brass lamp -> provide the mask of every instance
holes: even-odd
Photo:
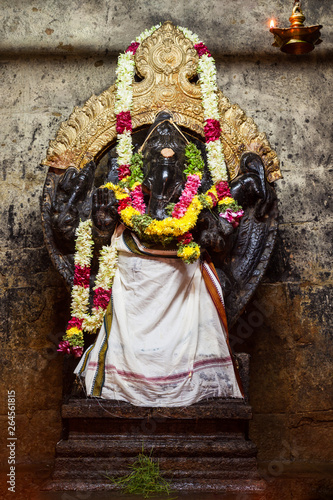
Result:
[[[320,38],[321,35],[320,30],[323,25],[309,26],[307,27],[303,25],[305,18],[302,11],[300,1],[295,0],[292,14],[289,20],[292,25],[288,28],[274,28],[274,21],[271,21],[270,32],[274,34],[275,41],[272,45],[280,48],[281,51],[286,53],[298,55],[307,53],[312,51],[315,47],[323,41]]]

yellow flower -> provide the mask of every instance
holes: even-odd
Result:
[[[140,212],[129,205],[125,209],[121,211],[121,218],[125,225],[126,225],[129,227],[133,227],[131,220],[134,215],[140,215]]]
[[[198,245],[197,244],[194,246],[185,246],[178,250],[177,254],[183,261],[190,260],[192,263],[200,257],[200,249]]]
[[[135,182],[131,188],[131,191],[133,191],[137,186],[141,184],[138,180],[137,182]]]
[[[82,334],[82,331],[76,327],[74,327],[70,328],[70,329],[66,331],[66,336],[68,337],[72,337],[74,335],[78,335]]]
[[[212,197],[207,195],[206,193],[205,195],[205,199],[210,209],[212,209],[214,205],[213,206],[213,201]]]
[[[217,203],[220,205],[228,205],[234,202],[234,199],[231,197],[226,197],[224,198]]]
[[[107,183],[104,185],[100,187],[102,188],[106,188],[114,191],[117,201],[128,197],[129,196],[127,192],[124,189],[117,185],[115,185],[112,183]]]
[[[217,193],[215,185],[211,187],[206,193],[207,194],[210,192],[211,193],[216,197],[217,197]]]
[[[175,237],[180,236],[190,230],[195,226],[199,214],[203,208],[201,203],[197,196],[194,197],[186,212],[184,216],[179,219],[169,217],[165,219],[161,220],[155,220],[145,229],[145,234],[150,235],[156,235],[173,236]]]

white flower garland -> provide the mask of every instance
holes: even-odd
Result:
[[[72,290],[71,312],[72,317],[68,324],[66,332],[62,342],[60,342],[58,350],[64,353],[70,353],[77,357],[81,356],[83,352],[83,331],[94,333],[101,327],[107,306],[111,296],[111,291],[115,274],[117,267],[117,248],[116,243],[103,247],[100,254],[99,263],[99,270],[95,280],[94,293],[94,303],[92,309],[91,314],[88,313],[89,303],[89,283],[94,242],[92,236],[92,220],[87,220],[80,223],[76,231],[76,251],[74,260],[75,264],[74,279],[78,284],[74,284]]]
[[[218,89],[216,79],[216,68],[214,59],[206,53],[199,57],[197,72],[198,71],[201,89],[203,110],[205,121],[212,119],[220,121],[220,117],[218,107]],[[135,72],[135,55],[131,50],[119,55],[117,69],[115,113],[126,112],[130,112],[133,105],[133,84]],[[214,185],[219,182],[228,180],[228,175],[223,152],[223,147],[220,138],[206,143],[208,165]],[[118,158],[118,166],[129,164],[133,150],[131,134],[128,130],[124,130],[122,134],[118,134],[117,152]],[[178,28],[194,45],[202,43],[197,35],[185,28],[178,26]],[[141,43],[149,36],[161,26],[157,25],[146,31],[136,38],[136,43]]]
[[[157,29],[161,27],[161,23],[158,24],[154,26],[149,29],[147,29],[141,33],[137,38],[136,36],[136,42],[141,43],[147,38],[153,34]]]
[[[195,45],[201,43],[202,43],[198,36],[188,29],[180,26],[177,26],[177,30],[178,29],[183,32],[184,36],[192,42],[194,46]]]
[[[90,269],[93,252],[92,221],[88,220],[80,223],[77,232],[74,279],[80,283],[73,286],[71,308],[72,318],[69,322],[65,336],[58,349],[63,352],[70,352],[76,356],[80,356],[83,351],[83,330],[94,333],[102,324],[117,267],[117,249],[116,244],[103,247],[99,260],[99,268],[94,287],[95,294],[94,303],[91,314],[87,313],[89,304],[89,285]],[[154,33],[162,24],[158,24],[140,34],[130,46],[125,53],[119,55],[117,69],[115,114],[126,113],[126,125],[117,136],[117,144],[118,166],[127,167],[131,162],[133,148],[131,132],[127,127],[131,127],[130,112],[133,105],[133,84],[135,72],[135,52],[139,44]],[[194,45],[200,45],[197,49],[199,58],[197,71],[200,79],[203,111],[205,122],[205,126],[214,120],[213,126],[220,121],[218,102],[215,62],[197,35],[185,28],[177,27]],[[213,134],[206,142],[208,165],[214,185],[210,190],[216,195],[216,185],[222,181],[228,181],[228,175],[223,153],[221,139]]]
[[[73,317],[83,320],[82,329],[88,332],[95,332],[101,325],[105,312],[105,308],[93,306],[91,314],[87,313],[89,302],[89,294],[90,288],[78,285],[74,285],[72,289],[72,294],[71,313]],[[101,288],[107,291],[111,290],[117,266],[117,247],[115,244],[103,247],[100,253],[99,264],[99,270],[95,280],[94,290]],[[76,232],[77,238],[76,243],[75,264],[90,269],[93,253],[92,222],[90,219],[80,223]]]

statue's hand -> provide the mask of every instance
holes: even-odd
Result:
[[[231,224],[224,219],[215,217],[207,210],[202,213],[196,228],[200,230],[199,243],[202,248],[210,249],[216,252],[220,252],[223,251],[226,245],[226,242],[233,232],[233,228]]]
[[[96,190],[93,196],[92,203],[92,219],[95,226],[99,231],[111,233],[113,231],[116,221],[118,215],[117,210],[117,205],[115,197],[113,192],[106,188],[100,188]]]
[[[94,174],[96,166],[94,162],[90,162],[80,171],[73,167],[69,167],[60,177],[56,188],[56,192],[51,207],[51,223],[54,236],[59,246],[65,254],[70,253],[74,253],[75,243],[75,231],[79,224],[80,219],[84,220],[89,216],[91,208],[91,191],[94,179]]]

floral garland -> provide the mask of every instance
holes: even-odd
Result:
[[[200,81],[205,122],[204,128],[208,165],[214,185],[204,194],[198,194],[204,165],[202,158],[194,144],[188,145],[185,151],[186,159],[186,184],[178,202],[172,206],[171,216],[161,220],[152,219],[146,212],[142,188],[143,175],[142,166],[142,155],[133,153],[131,111],[133,100],[133,85],[135,70],[135,53],[142,42],[162,25],[159,24],[144,32],[118,57],[115,105],[119,185],[108,183],[104,186],[114,191],[118,204],[118,212],[124,224],[131,228],[140,235],[153,238],[165,243],[175,238],[179,241],[177,255],[187,263],[192,263],[200,257],[200,246],[193,241],[192,230],[202,209],[218,206],[220,217],[227,219],[236,228],[244,212],[231,195],[228,183],[228,176],[220,137],[221,133],[219,118],[215,62],[207,48],[195,34],[185,28],[178,27],[188,39],[192,41],[199,57],[198,72]],[[75,271],[72,292],[71,312],[72,316],[58,351],[80,357],[83,352],[83,331],[94,333],[100,328],[111,296],[113,280],[117,266],[117,245],[105,246],[101,251],[99,261],[99,271],[95,281],[92,313],[88,314],[91,264],[93,252],[92,221],[88,220],[80,223],[76,233]]]
[[[110,300],[113,281],[117,265],[117,250],[116,245],[104,246],[100,252],[99,265],[99,270],[95,280],[93,304],[91,315],[87,313],[89,302],[90,282],[91,262],[93,254],[92,223],[91,219],[80,223],[76,232],[76,245],[74,278],[71,296],[72,296],[71,309],[71,319],[68,324],[66,333],[59,345],[58,351],[65,353],[70,353],[77,357],[82,356],[84,343],[83,338],[83,331],[91,333],[95,333],[102,323],[108,304]]]
[[[114,191],[118,202],[118,212],[124,224],[132,229],[140,235],[156,239],[165,243],[176,237],[178,241],[178,256],[188,263],[194,262],[200,255],[200,249],[189,232],[195,226],[199,214],[204,207],[212,208],[217,205],[220,217],[227,219],[235,228],[243,212],[231,195],[228,184],[228,175],[223,153],[223,148],[220,137],[221,133],[219,117],[215,62],[206,46],[199,40],[198,36],[184,28],[178,27],[188,39],[192,41],[199,57],[198,70],[201,86],[202,100],[205,122],[204,128],[208,165],[214,185],[203,195],[198,195],[201,177],[200,172],[187,172],[187,181],[179,201],[175,206],[171,216],[161,221],[152,219],[145,214],[146,209],[142,189],[143,174],[138,175],[137,163],[141,161],[136,157],[133,162],[133,148],[131,136],[132,129],[131,112],[133,101],[133,85],[135,70],[135,54],[142,41],[153,33],[160,25],[158,25],[140,35],[118,59],[116,89],[116,102],[115,107],[116,119],[118,166],[118,173],[120,182],[118,186],[109,183],[104,186]]]

